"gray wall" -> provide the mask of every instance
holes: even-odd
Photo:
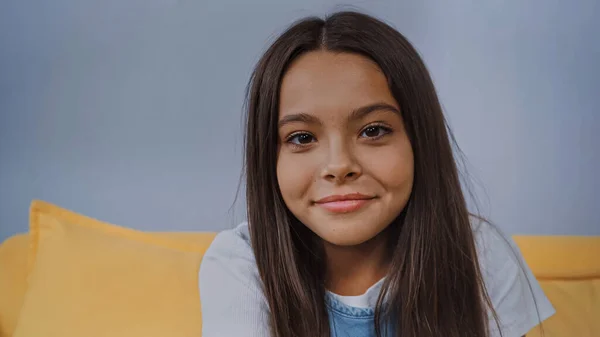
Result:
[[[299,16],[326,13],[341,7],[333,1],[231,1],[151,0],[78,0],[24,1],[0,1],[0,240],[27,229],[29,200],[40,198],[103,220],[145,230],[218,230],[230,227],[243,218],[243,202],[232,208],[241,168],[241,114],[244,88],[253,64],[274,35]],[[424,56],[436,82],[447,116],[468,159],[484,211],[508,233],[563,234],[600,234],[600,188],[598,175],[600,164],[600,70],[599,6],[596,1],[388,1],[357,1],[350,3],[390,22],[411,39]]]

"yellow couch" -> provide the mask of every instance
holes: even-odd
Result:
[[[197,272],[204,252],[214,237],[214,233],[146,233],[108,224],[71,212],[41,201],[34,201],[31,208],[30,233],[13,236],[0,245],[0,337],[105,336],[201,336],[201,311],[197,283]],[[544,290],[558,313],[542,324],[546,337],[600,336],[600,237],[566,237],[515,236],[515,240]],[[527,336],[538,336],[541,332],[536,328]]]

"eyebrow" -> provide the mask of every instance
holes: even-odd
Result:
[[[377,111],[381,111],[385,110],[393,112],[401,116],[400,110],[394,106],[388,103],[378,102],[379,103],[370,104],[353,110],[348,117],[348,121],[358,120],[363,118],[372,113]],[[321,124],[320,120],[316,117],[307,113],[299,113],[287,115],[280,119],[278,123],[278,127],[280,128],[288,124],[296,122],[300,122],[310,124]]]
[[[321,124],[320,120],[316,117],[312,115],[305,113],[296,113],[298,114],[293,114],[287,115],[280,119],[278,123],[278,127],[280,128],[288,124],[296,122],[301,122],[309,124]]]
[[[372,113],[378,111],[390,111],[395,113],[399,116],[401,116],[400,110],[394,106],[387,103],[379,102],[373,104],[367,105],[356,109],[352,111],[348,117],[348,121],[358,120],[363,118]]]

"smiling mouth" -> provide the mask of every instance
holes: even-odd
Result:
[[[348,213],[353,212],[358,210],[376,198],[373,196],[364,195],[359,193],[352,193],[354,194],[338,195],[334,195],[326,197],[316,201],[315,204],[321,207],[330,212],[335,213]]]

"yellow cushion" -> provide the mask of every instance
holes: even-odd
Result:
[[[520,249],[528,265],[532,270],[544,291],[556,310],[556,314],[542,324],[544,336],[538,327],[526,335],[529,337],[543,336],[548,337],[596,337],[600,335],[600,236],[516,236],[514,238]]]
[[[41,201],[34,201],[31,207],[30,230],[30,248],[28,266],[27,290],[14,337],[43,336],[47,337],[142,336],[201,336],[201,317],[197,275],[202,256],[214,237],[212,233],[200,234],[193,236],[181,234],[159,235],[137,231],[109,224],[80,215]]]
[[[20,234],[12,237],[3,242],[0,246],[0,337],[8,337],[12,336],[16,325],[23,300],[26,290],[26,283],[25,285],[27,254],[28,238],[27,234]]]
[[[528,264],[538,280],[554,279],[600,279],[600,236],[513,236],[514,239]]]
[[[569,337],[573,336],[582,337],[600,337],[600,279],[594,280],[560,280],[552,281],[548,280],[540,282],[542,288],[552,303],[556,310],[556,314],[543,323],[544,336],[542,335],[539,327],[527,334],[527,337]]]

